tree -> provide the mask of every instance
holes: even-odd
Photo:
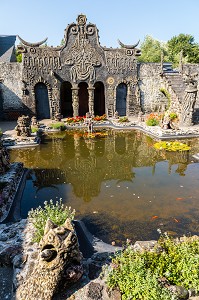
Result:
[[[155,39],[149,35],[147,35],[141,45],[141,55],[139,59],[140,62],[160,62],[161,60],[161,53],[163,52],[165,56],[167,52],[166,45],[166,44]]]
[[[183,51],[184,63],[188,62],[189,63],[199,63],[199,46],[198,44],[194,42],[194,38],[192,35],[188,34],[180,34],[177,36],[172,37],[167,43],[168,55],[168,57],[169,61],[173,62],[174,66],[178,64],[179,62],[179,54],[182,50]]]
[[[21,53],[17,50],[15,51],[16,57],[16,61],[20,63],[22,62],[22,53]]]

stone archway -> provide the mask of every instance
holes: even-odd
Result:
[[[36,104],[36,108],[37,118],[40,119],[49,119],[50,117],[50,108],[48,95],[48,91],[47,87],[44,83],[40,82],[38,82],[35,86],[34,88]]]
[[[61,85],[60,93],[61,105],[61,113],[63,116],[64,117],[72,117],[73,115],[72,98],[72,89],[71,91],[72,86],[70,82],[63,82]]]
[[[127,90],[127,85],[125,83],[121,83],[117,86],[116,93],[116,111],[118,112],[119,116],[125,116],[126,114],[126,106]]]
[[[105,101],[104,88],[104,84],[101,82],[96,82],[94,86],[95,90],[94,91],[94,114],[99,116],[105,114]]]
[[[78,86],[79,88],[78,94],[79,96],[79,116],[84,116],[89,110],[88,101],[89,97],[88,92],[88,84],[85,82],[81,82],[81,84],[80,82]]]

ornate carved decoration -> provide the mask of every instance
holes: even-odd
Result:
[[[129,73],[134,71],[135,72],[137,67],[135,61],[134,57],[126,55],[125,50],[126,49],[119,49],[111,51],[109,50],[105,51],[106,64],[108,71],[109,74],[121,74],[125,75]]]
[[[100,55],[96,50],[91,44],[88,38],[88,35],[92,35],[95,29],[93,25],[91,24],[86,25],[86,16],[80,15],[77,20],[78,24],[74,24],[71,28],[71,33],[77,36],[74,43],[71,48],[68,49],[66,56],[65,64],[71,66],[70,70],[71,80],[75,83],[80,80],[84,81],[88,79],[91,82],[95,80],[95,67],[99,67],[102,63],[102,59]]]
[[[35,43],[31,43],[27,42],[24,40],[18,35],[18,38],[23,45],[30,47],[38,47],[45,43],[46,42],[48,38],[46,38],[40,42]]]
[[[140,39],[136,44],[132,45],[127,45],[123,44],[118,38],[118,42],[122,48],[131,49],[133,49],[138,46],[138,45],[140,41]]]
[[[141,50],[136,48],[136,47],[139,43],[140,42],[139,40],[136,44],[132,45],[127,45],[123,44],[118,38],[118,41],[121,47],[125,49],[126,49],[126,55],[130,56],[134,55],[135,56],[140,56],[141,54]]]
[[[113,77],[108,77],[108,79],[106,80],[109,85],[115,84],[114,83],[115,81]]]

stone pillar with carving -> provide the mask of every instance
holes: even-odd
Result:
[[[89,112],[91,116],[94,116],[94,91],[95,89],[91,83],[89,83],[89,87],[87,88],[88,90],[89,99],[88,100]]]
[[[198,73],[194,73],[196,74],[185,74],[185,82],[186,86],[184,98],[182,102],[180,118],[180,125],[189,126],[193,125],[193,116],[194,108],[197,96],[197,92],[198,92],[197,86],[198,80],[195,79],[198,77]]]
[[[58,114],[60,114],[60,89],[56,87],[53,87],[52,90],[51,94],[52,92],[51,98],[49,94],[49,98],[51,106],[51,115],[52,113],[51,117],[53,118]]]
[[[78,91],[79,93],[79,88],[77,84],[74,84],[72,88],[71,87],[72,93],[72,99],[73,113],[73,117],[77,117],[79,114],[79,98]]]
[[[113,117],[115,113],[116,105],[116,100],[114,96],[114,86],[109,85],[107,91],[107,114],[109,117]]]
[[[140,110],[141,112],[141,108],[139,103],[138,103],[140,100],[140,95],[137,81],[135,82],[134,83],[131,79],[127,85],[127,102],[126,111],[126,115],[129,116],[137,115]]]

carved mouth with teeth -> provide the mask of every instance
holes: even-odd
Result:
[[[53,261],[57,256],[57,252],[53,245],[52,245],[48,244],[50,245],[45,245],[43,249],[42,250],[40,255],[42,260],[49,262]]]

